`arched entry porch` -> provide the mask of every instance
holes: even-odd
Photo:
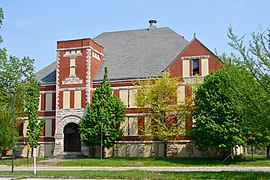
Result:
[[[80,133],[78,131],[78,125],[75,123],[69,123],[67,124],[66,124],[63,131],[64,135],[64,152],[81,152],[81,148]]]

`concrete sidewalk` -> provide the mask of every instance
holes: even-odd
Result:
[[[63,161],[65,161],[65,159],[59,159],[53,158],[51,159],[39,161],[37,163],[37,171],[91,171],[128,171],[133,170],[152,171],[156,171],[177,172],[212,172],[233,171],[254,172],[270,172],[270,167],[257,167],[247,166],[249,167],[241,166],[216,166],[208,167],[204,166],[188,167],[135,167],[137,166],[131,167],[112,167],[106,166],[108,167],[97,166],[99,167],[91,166],[87,167],[69,166],[55,166],[58,162]],[[33,171],[33,166],[32,164],[29,166],[16,166],[14,167],[14,171]],[[11,166],[4,165],[0,165],[0,172],[7,171],[11,171]]]

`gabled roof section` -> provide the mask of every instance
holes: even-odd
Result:
[[[199,43],[201,45],[207,50],[210,52],[208,53],[210,53],[215,57],[217,56],[206,46],[197,38],[196,38],[195,34],[194,37],[189,44],[189,45],[192,44],[193,41],[195,41]],[[188,47],[188,46],[187,45],[187,47]]]
[[[188,41],[169,28],[167,27],[150,30],[146,29],[125,31],[113,32],[109,32],[103,33],[93,39],[97,43],[104,47],[104,51],[105,59],[94,80],[95,81],[99,81],[103,79],[104,69],[105,66],[108,67],[108,77],[112,80],[117,80],[134,79],[147,77],[154,76],[159,76],[162,71],[171,63],[188,44]]]
[[[205,55],[205,51],[207,51],[207,53],[209,53],[214,57],[216,57],[216,55],[208,48],[198,39],[194,36],[194,38],[188,43],[186,47],[182,49],[182,50],[175,59],[171,62],[170,63],[170,64],[163,69],[163,71],[167,70],[176,60],[177,62],[177,58],[182,56],[184,55],[185,57],[186,53],[188,53],[190,55]],[[194,43],[196,43],[202,46],[205,49],[199,48],[201,49],[197,48],[194,48]],[[191,52],[187,52],[189,50],[192,49]]]
[[[56,84],[56,65],[57,65],[56,61],[52,63],[46,67],[36,73],[35,76],[36,80],[37,80],[43,85]]]

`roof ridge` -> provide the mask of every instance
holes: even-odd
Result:
[[[149,28],[145,28],[143,29],[136,29],[124,30],[118,31],[104,32],[100,34],[93,38],[94,39],[101,35],[105,34],[120,33],[127,32],[138,31],[149,30]],[[165,29],[168,29],[173,30],[171,28],[167,27],[160,27],[155,30]]]

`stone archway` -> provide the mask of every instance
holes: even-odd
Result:
[[[80,133],[78,131],[78,125],[75,123],[68,123],[64,128],[64,132],[63,130],[64,136],[64,152],[81,152],[81,148]]]
[[[58,116],[56,120],[56,127],[55,138],[54,155],[55,157],[63,155],[65,151],[64,150],[65,142],[64,144],[65,139],[64,130],[67,125],[71,123],[71,124],[75,123],[74,124],[78,125],[79,122],[81,118],[82,117],[77,115],[71,114],[73,115],[68,115],[64,116],[63,114],[62,118]],[[82,147],[80,148],[83,148],[83,145],[81,144]],[[69,114],[67,113],[62,113],[65,114]],[[80,151],[77,152],[81,152],[81,149]]]

